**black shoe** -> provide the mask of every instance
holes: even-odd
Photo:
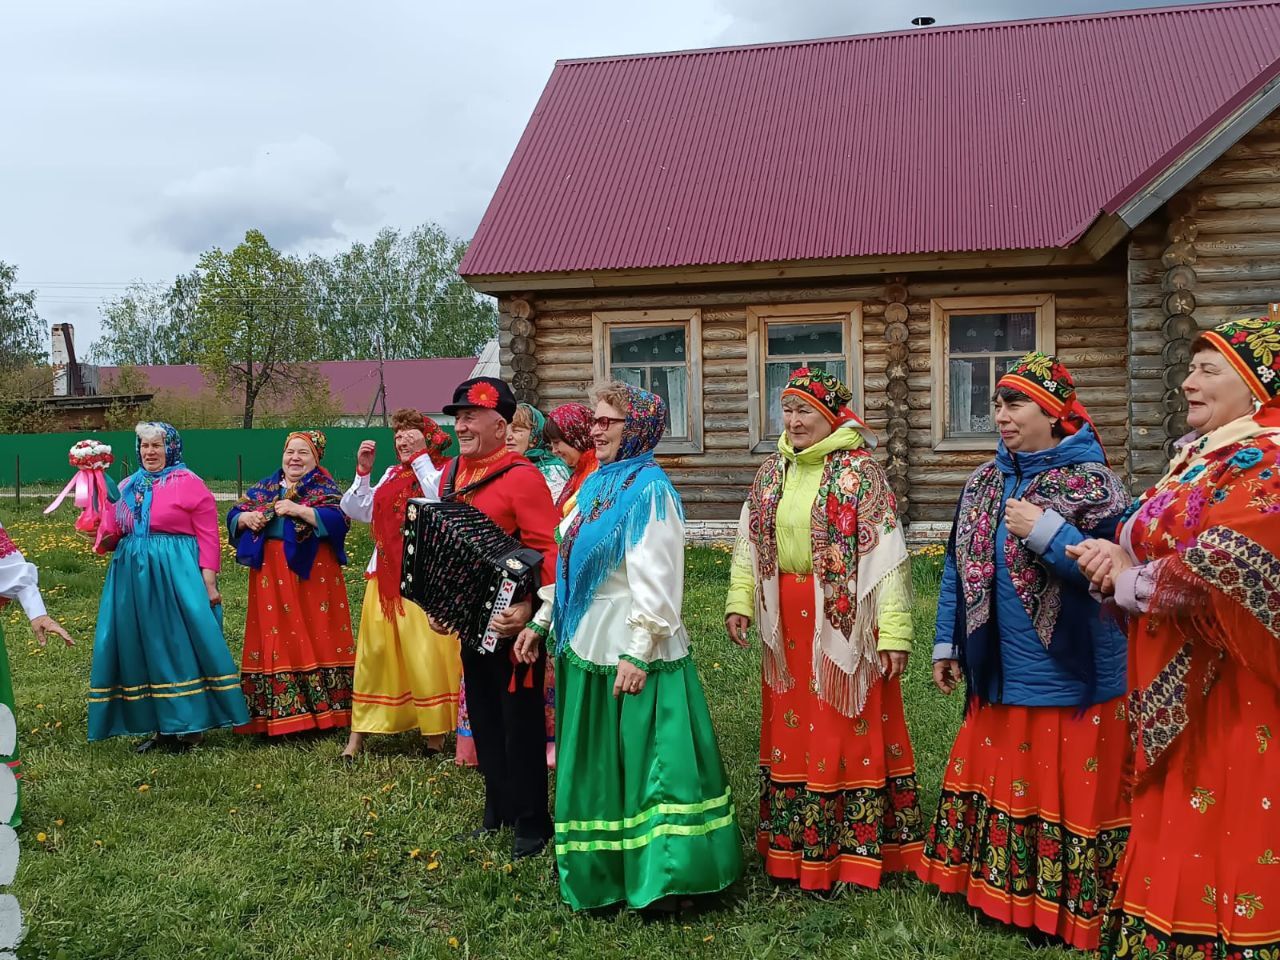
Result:
[[[516,861],[540,855],[546,848],[550,839],[544,837],[534,838],[516,837],[513,844],[512,859]]]
[[[141,755],[157,748],[168,749],[181,749],[180,742],[175,736],[159,733],[155,733],[135,746],[134,752]]]

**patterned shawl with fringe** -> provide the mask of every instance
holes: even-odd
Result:
[[[812,662],[818,697],[848,717],[860,716],[871,686],[880,677],[877,647],[879,592],[891,578],[901,578],[910,589],[910,558],[896,514],[896,502],[883,471],[865,447],[836,450],[826,456],[811,514],[811,540],[814,565],[815,608]],[[764,646],[763,671],[765,681],[778,693],[790,690],[796,681],[786,667],[781,626],[776,520],[788,463],[780,453],[768,458],[758,472],[743,513],[738,542],[750,549],[757,587],[757,618]]]
[[[1198,726],[1221,670],[1233,667],[1250,670],[1272,686],[1280,687],[1280,401],[1271,401],[1252,417],[1243,417],[1185,446],[1174,459],[1167,475],[1135,503],[1127,532],[1131,549],[1140,563],[1153,564],[1155,584],[1146,612],[1130,623],[1131,726],[1136,742],[1136,773],[1140,782],[1158,769],[1179,737]]]

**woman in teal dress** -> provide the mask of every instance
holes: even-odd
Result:
[[[555,586],[540,591],[545,602],[518,641],[517,656],[528,663],[537,659],[538,645],[554,633],[558,767],[555,803],[555,846],[562,896],[576,910],[624,903],[633,908],[674,908],[687,896],[717,892],[735,882],[742,870],[741,839],[732,797],[680,611],[683,597],[684,523],[680,498],[652,454],[666,426],[665,404],[658,396],[620,382],[599,387],[592,433],[601,467],[583,483],[575,509],[564,519]]]
[[[182,461],[182,442],[177,430],[167,423],[139,423],[136,429],[139,468],[121,484],[115,508],[105,511],[95,547],[101,553],[113,552],[99,605],[90,682],[88,738],[93,741],[125,734],[152,734],[136,748],[141,753],[159,745],[182,750],[200,741],[203,731],[247,722],[248,717],[236,667],[223,636],[221,599],[216,580],[221,561],[218,516],[212,492]]]

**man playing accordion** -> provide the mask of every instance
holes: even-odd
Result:
[[[484,820],[471,835],[478,837],[510,826],[514,832],[513,858],[518,859],[540,854],[554,832],[548,809],[543,687],[546,663],[544,653],[533,665],[516,664],[511,644],[532,616],[534,597],[524,597],[493,618],[493,627],[501,638],[496,651],[488,653],[462,645],[465,692],[478,762],[486,787]],[[500,379],[480,377],[460,383],[444,412],[454,416],[460,454],[444,466],[440,482],[440,497],[472,504],[510,536],[542,554],[541,583],[554,583],[557,553],[554,534],[560,514],[537,467],[524,457],[505,448],[507,427],[518,406],[510,387]]]

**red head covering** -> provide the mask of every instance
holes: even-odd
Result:
[[[1066,435],[1075,435],[1086,422],[1093,431],[1101,447],[1101,439],[1086,408],[1078,398],[1073,376],[1055,357],[1037,351],[1024,355],[1014,367],[998,380],[996,388],[1006,387],[1026,395],[1050,416],[1058,420]]]

